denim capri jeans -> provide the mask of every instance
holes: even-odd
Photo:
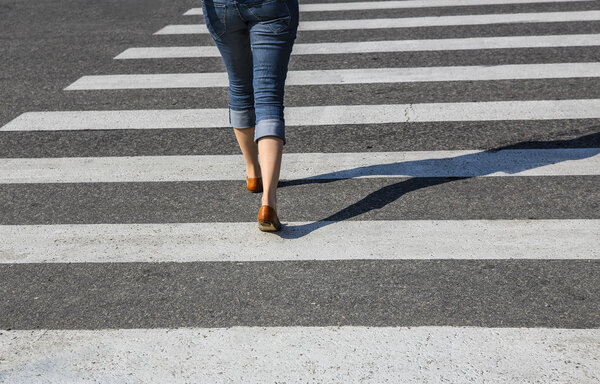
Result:
[[[232,127],[240,129],[255,127],[255,142],[266,136],[276,136],[281,138],[285,145],[284,88],[290,56],[297,32],[299,17],[298,0],[203,0],[202,5],[205,22],[208,30],[222,56],[229,77],[229,120]]]

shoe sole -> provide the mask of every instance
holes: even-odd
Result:
[[[273,232],[278,231],[281,229],[281,226],[277,227],[274,223],[266,221],[258,221],[258,226],[261,231]]]

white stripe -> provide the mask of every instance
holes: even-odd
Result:
[[[329,383],[382,383],[386,382],[461,383],[596,383],[600,377],[600,329],[448,327],[300,327],[281,327],[181,328],[177,329],[24,330],[1,331],[0,354],[3,358],[2,377],[8,382],[16,384],[27,383],[67,382],[142,383],[284,383],[324,382]]]
[[[113,59],[143,59],[166,58],[186,58],[209,57],[221,57],[219,52],[216,46],[190,46],[186,47],[136,47],[127,49],[115,57]]]
[[[600,118],[600,99],[583,99],[579,100],[541,100],[447,103],[333,106],[289,107],[285,109],[287,126],[304,126],[417,122],[457,121],[539,120]],[[187,128],[229,127],[228,109],[219,109],[130,110],[29,112],[22,114],[1,128],[0,131],[72,130]]]
[[[559,63],[557,64],[528,64],[485,66],[456,66],[434,67],[400,68],[376,68],[323,70],[289,71],[285,85],[365,84],[383,83],[462,81],[480,81],[501,80],[600,77],[600,63]],[[196,73],[110,75],[84,76],[64,89],[66,90],[142,89],[190,88],[228,87],[227,73]]]
[[[600,21],[600,11],[593,11],[559,12],[499,14],[473,15],[460,15],[446,16],[374,19],[361,19],[351,22],[347,20],[301,21],[297,31],[373,29],[400,28],[469,25],[483,25],[505,23],[540,23],[586,21]],[[169,25],[156,32],[155,34],[205,34],[209,32],[204,24],[185,24],[183,25]]]
[[[204,34],[208,33],[208,31],[205,24],[185,24],[183,25],[168,25],[164,27],[158,31],[154,33],[155,35],[168,34]]]
[[[364,153],[293,153],[283,155],[284,166],[281,172],[281,179],[331,179],[377,177],[434,177],[567,176],[600,175],[600,148],[564,148],[554,149],[502,150],[493,152],[463,151],[368,152]],[[0,158],[0,183],[56,183],[185,181],[243,180],[243,158],[239,155],[191,155],[185,156],[68,157],[62,158]]]
[[[300,4],[299,8],[301,12],[345,11],[356,10],[396,9],[407,8],[451,7],[487,5],[529,4],[540,3],[566,3],[571,2],[592,1],[590,0],[424,0],[408,0],[406,1],[383,1],[361,2],[329,3],[305,4]],[[183,15],[203,15],[202,8],[192,8]]]
[[[113,58],[116,59],[139,59],[162,58],[175,58],[198,57],[220,57],[220,54],[216,46],[192,46],[188,47],[142,47],[130,48]]]
[[[266,236],[256,229],[256,223],[201,223],[14,225],[0,226],[0,263],[147,262],[193,262],[214,261],[237,262],[299,260],[406,259],[600,259],[600,220],[412,220],[390,221],[286,222],[284,209],[280,214],[284,227],[280,236]],[[240,253],[240,239],[244,240],[244,251]]]
[[[600,34],[590,34],[586,35],[565,35],[531,36],[485,37],[449,39],[371,41],[353,42],[295,44],[291,55],[328,54],[339,54],[389,52],[434,51],[469,50],[492,49],[562,47],[600,46]],[[221,57],[216,46],[190,46],[188,47],[145,47],[129,48],[114,58],[116,59],[188,58],[207,57]]]

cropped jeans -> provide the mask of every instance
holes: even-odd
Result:
[[[203,0],[202,5],[206,26],[222,57],[229,77],[229,120],[232,127],[240,129],[255,127],[255,143],[262,137],[269,136],[281,137],[285,145],[284,88],[290,56],[297,32],[299,17],[298,0]]]

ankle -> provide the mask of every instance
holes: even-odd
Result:
[[[263,197],[261,200],[261,204],[269,206],[275,209],[276,209],[277,203],[276,199],[271,199]]]

